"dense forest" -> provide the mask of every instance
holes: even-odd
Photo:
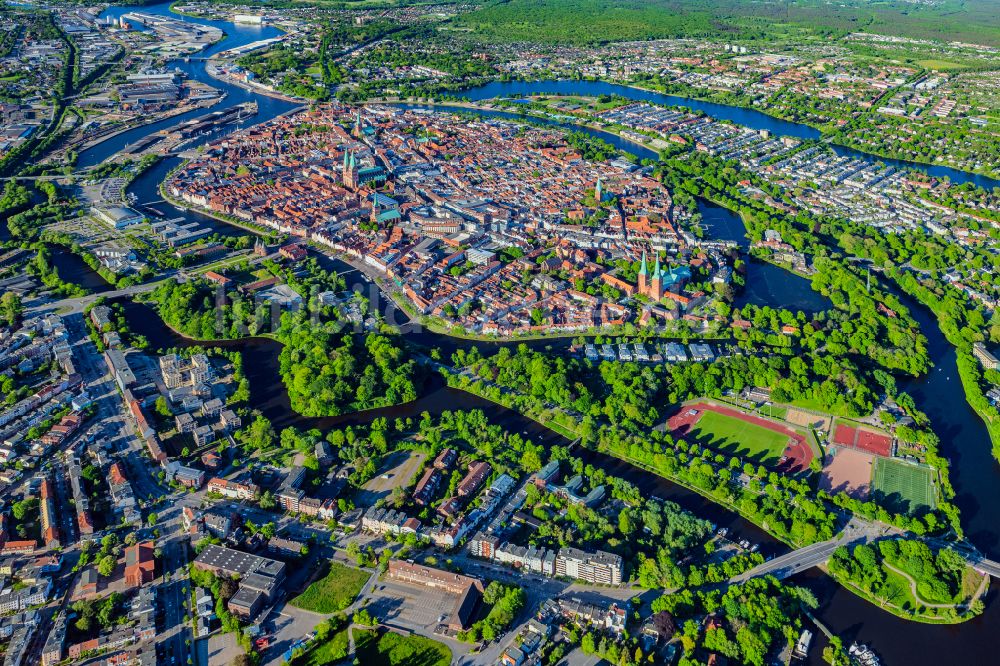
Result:
[[[460,16],[452,22],[481,39],[490,41],[586,44],[683,37],[782,41],[790,36],[824,38],[859,31],[864,31],[926,39],[961,40],[1000,46],[1000,18],[990,0],[956,1],[917,4],[898,0],[873,5],[865,0],[850,0],[836,4],[812,0],[793,3],[741,3],[730,0],[507,0],[498,2],[486,2],[478,10]]]

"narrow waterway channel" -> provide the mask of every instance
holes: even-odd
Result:
[[[935,367],[930,374],[902,385],[932,420],[952,464],[952,477],[963,519],[972,541],[992,558],[1000,557],[1000,469],[991,457],[989,438],[982,421],[966,404],[957,373],[954,352],[927,311],[906,299],[927,338]],[[887,664],[923,663],[996,663],[991,644],[1000,628],[1000,604],[995,603],[996,592],[989,593],[985,615],[971,622],[954,626],[930,626],[905,622],[868,604],[815,571],[796,577],[796,581],[815,590],[822,603],[817,617],[838,635],[872,644]],[[278,374],[279,344],[267,338],[204,344],[238,348],[246,355],[252,402],[279,428],[289,426],[326,429],[370,421],[376,417],[416,416],[423,412],[481,408],[494,420],[544,443],[564,443],[562,438],[514,412],[443,385],[440,379],[432,379],[419,399],[411,404],[340,417],[309,419],[293,413]],[[815,130],[749,110],[696,101],[600,82],[493,83],[463,94],[473,99],[530,94],[619,94],[630,98],[698,109],[724,119],[780,134],[809,138],[819,136]],[[630,480],[647,492],[674,501],[775,551],[784,549],[753,526],[697,495],[651,474],[600,454],[584,452],[589,461]],[[824,298],[808,289],[808,281],[762,263],[747,297],[758,303],[808,310],[829,307]],[[262,111],[251,122],[262,122],[292,108],[292,104],[258,95],[208,77],[201,62],[177,63],[190,77],[227,90],[224,105],[256,100]],[[196,344],[177,335],[141,305],[125,303],[129,324],[156,347]],[[271,29],[202,21],[225,29],[228,39],[206,51],[210,53],[278,34]],[[158,200],[157,185],[177,161],[169,159],[143,175],[129,188],[143,204]],[[742,236],[742,222],[729,211],[703,203],[706,225],[721,237],[724,229],[732,236]],[[80,164],[96,164],[126,144],[154,131],[152,126],[121,135],[93,149]],[[407,334],[407,339],[446,350],[480,344],[424,332]],[[917,169],[961,183],[970,180],[989,187],[1000,183],[952,169],[914,165]],[[610,143],[634,153],[637,147],[609,134],[599,133]],[[140,8],[145,12],[170,13],[167,3]],[[813,649],[809,663],[821,664],[819,645]],[[110,8],[104,15],[117,16],[133,8]],[[174,214],[193,215],[164,204],[157,204]],[[560,343],[536,342],[531,345],[552,346],[558,354]],[[491,351],[497,344],[482,344]]]
[[[304,417],[292,409],[286,388],[280,380],[279,361],[282,344],[269,338],[259,338],[205,342],[191,340],[165,326],[156,311],[146,305],[126,300],[119,300],[132,331],[146,337],[153,348],[191,347],[235,349],[254,362],[243,365],[250,388],[250,404],[270,420],[277,430],[292,426],[304,430],[316,428],[322,431],[354,425],[366,425],[376,418],[419,418],[424,411],[436,416],[445,411],[480,409],[484,411],[491,421],[546,445],[569,445],[568,440],[517,412],[466,392],[449,388],[437,373],[428,373],[419,398],[409,403],[358,413],[327,417]],[[644,493],[677,502],[695,513],[731,530],[734,535],[761,544],[765,553],[785,552],[786,547],[752,524],[706,500],[700,495],[606,455],[581,449],[576,452],[589,463],[636,483]],[[437,342],[446,355],[458,348],[488,347],[482,352],[489,353],[498,347],[515,343],[479,343],[426,333],[421,336],[421,343]],[[547,346],[554,343],[535,341],[529,344],[535,347]],[[555,341],[555,348],[565,347],[565,341]]]

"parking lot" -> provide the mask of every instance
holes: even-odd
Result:
[[[370,595],[371,599],[368,608],[371,613],[387,624],[425,633],[431,633],[442,620],[446,621],[451,614],[457,599],[456,595],[433,589],[406,585],[391,581],[380,581],[373,589]]]
[[[387,457],[378,471],[377,475],[366,483],[355,499],[356,506],[362,507],[372,506],[378,501],[390,495],[395,488],[407,485],[413,478],[427,457],[426,453],[415,451],[397,451]]]
[[[198,663],[215,664],[231,664],[234,658],[243,653],[242,649],[237,643],[235,634],[218,631],[206,639],[202,639],[196,642],[195,649],[198,655]]]
[[[263,653],[261,662],[264,666],[273,665],[277,666],[283,663],[283,655],[293,644],[311,631],[325,618],[321,615],[285,604],[279,610],[273,610],[263,623],[264,629],[272,636],[270,645]]]

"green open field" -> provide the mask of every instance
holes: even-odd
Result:
[[[293,606],[318,613],[329,614],[342,610],[350,605],[355,599],[370,576],[368,572],[334,562],[330,562],[327,574],[322,578],[314,582],[303,592],[289,602]]]
[[[452,658],[450,649],[442,643],[416,635],[403,636],[389,631],[379,633],[356,630],[354,633],[358,663],[368,666],[449,666]]]
[[[713,447],[751,458],[762,463],[775,462],[781,457],[788,443],[789,438],[783,434],[725,415],[711,411],[705,411],[692,430],[697,440]]]
[[[300,663],[305,666],[324,666],[338,662],[346,657],[349,649],[349,639],[347,629],[343,629],[329,637],[326,641],[309,651],[301,662],[296,661],[296,666]]]
[[[915,61],[922,67],[942,71],[957,69],[962,69],[964,65],[950,61],[935,59],[923,59]]]
[[[895,459],[877,458],[873,475],[873,494],[876,499],[889,502],[896,510],[911,513],[922,508],[934,509],[936,505],[933,486],[933,470]]]

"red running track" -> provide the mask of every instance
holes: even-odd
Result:
[[[782,472],[795,473],[807,470],[814,456],[813,452],[803,435],[790,428],[766,419],[721,406],[702,403],[683,406],[681,410],[668,419],[667,426],[671,433],[678,437],[682,437],[688,433],[693,425],[698,422],[705,411],[712,411],[788,436],[789,441],[782,455],[788,459],[777,468]],[[693,409],[696,413],[690,414]]]

